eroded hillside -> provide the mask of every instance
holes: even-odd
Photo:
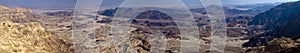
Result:
[[[0,30],[0,51],[4,53],[72,53],[73,51],[73,45],[66,42],[65,40],[57,38],[57,37],[52,35],[52,32],[47,30],[40,24],[41,23],[34,22],[38,20],[32,18],[37,18],[38,15],[35,15],[31,10],[22,8],[9,8],[1,6],[0,7]]]

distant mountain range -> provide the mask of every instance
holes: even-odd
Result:
[[[274,8],[270,9],[270,10],[263,13],[258,14],[260,15],[255,16],[253,20],[248,24],[251,25],[260,25],[264,26],[265,31],[266,30],[270,30],[265,33],[261,35],[251,38],[249,42],[246,43],[242,46],[246,47],[250,46],[255,46],[268,45],[267,42],[275,38],[285,37],[294,39],[298,39],[300,36],[300,31],[299,33],[300,27],[300,1],[296,2],[290,2],[279,5]]]
[[[239,16],[243,15],[244,17],[244,15],[249,16],[254,16],[258,14],[266,11],[282,3],[264,3],[262,4],[247,5],[239,5],[227,6],[223,6],[223,7],[225,14],[228,14],[226,15],[230,17],[233,16]],[[206,12],[205,8],[194,8],[196,9],[191,9],[192,12],[206,14]]]
[[[78,0],[0,0],[0,5],[2,5],[10,7],[20,7],[29,8],[46,9],[44,8],[49,9],[49,8],[52,9],[59,9],[70,8],[74,8],[76,4],[76,1]],[[115,8],[119,6],[124,0],[103,0],[103,2],[101,8],[105,9],[110,8]],[[192,8],[202,8],[202,5],[200,1],[198,0],[182,0],[185,5],[187,5],[187,7]],[[222,0],[223,3],[226,4],[231,3],[236,1]],[[273,1],[276,2],[283,2],[281,1]],[[92,0],[90,1],[95,1],[95,2],[98,0]],[[245,5],[251,5],[249,4],[242,4]],[[265,2],[260,2],[263,3]],[[170,2],[172,2],[171,0]],[[243,2],[245,2],[244,0]],[[257,2],[256,4],[258,4]],[[89,5],[91,5],[90,3]]]
[[[225,14],[232,15],[243,15],[254,16],[258,14],[266,11],[282,3],[264,3],[266,4],[262,4],[248,5],[244,5],[228,6],[224,6],[223,9],[225,10]],[[108,16],[113,16],[113,15],[116,11],[118,8],[114,8],[116,9],[108,9],[101,11],[98,12],[98,14]],[[194,8],[189,10],[192,12],[197,13],[207,14],[206,13],[206,12],[205,8]]]

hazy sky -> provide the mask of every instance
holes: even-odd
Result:
[[[270,3],[283,2],[297,1],[300,1],[298,0],[222,0],[222,3],[225,4],[242,4],[240,5],[247,4],[252,4],[265,3]]]
[[[34,8],[74,8],[75,4],[76,4],[76,0],[0,0],[0,5],[3,5],[11,7],[17,7]],[[243,5],[252,4],[265,3],[269,3],[284,2],[295,1],[299,1],[297,0],[221,0],[224,6],[225,5]],[[104,2],[102,6],[107,7],[115,7],[119,5],[120,5],[120,2],[121,4],[123,0],[104,0]],[[181,0],[189,7],[200,7],[201,5],[200,0]],[[90,1],[92,0],[88,0],[86,1]],[[170,2],[172,2],[171,0]]]
[[[33,8],[73,8],[76,3],[76,0],[0,0],[0,5],[2,5],[12,7],[18,7]]]

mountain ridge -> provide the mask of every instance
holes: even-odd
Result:
[[[267,42],[270,41],[275,38],[279,38],[284,37],[294,39],[294,40],[299,38],[300,32],[297,31],[300,30],[300,1],[296,2],[290,2],[279,5],[274,8],[270,9],[270,10],[263,13],[258,14],[260,15],[255,16],[253,20],[248,24],[251,25],[259,25],[264,26],[264,29],[268,31],[260,35],[254,37],[250,39],[250,41],[242,45],[245,47],[255,47],[268,45]]]

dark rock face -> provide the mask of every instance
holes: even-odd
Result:
[[[165,14],[162,12],[157,11],[153,10],[149,10],[149,11],[144,12],[137,16],[136,19],[133,20],[133,23],[140,24],[146,24],[148,26],[163,26],[172,25],[176,26],[176,24],[172,18],[166,14]]]
[[[112,22],[112,19],[110,18],[103,18],[103,20],[96,21],[96,23],[108,23]]]
[[[151,31],[147,33],[151,33],[160,32],[167,35],[165,36],[168,38],[179,38],[179,36],[176,36],[180,33],[178,28],[176,24],[172,18],[166,14],[162,12],[153,10],[148,10],[150,11],[146,11],[140,14],[136,17],[137,18],[132,20],[132,24],[133,24],[139,27],[145,27],[147,28],[142,28],[136,31]]]
[[[115,16],[114,15],[117,10],[117,8],[115,9],[108,9],[104,11],[98,11],[97,14],[102,15],[109,16],[113,17],[111,16]]]
[[[289,38],[274,38],[274,39],[266,43],[268,44],[268,45],[264,47],[260,47],[248,49],[246,52],[249,53],[293,53],[299,51],[300,51],[299,49],[300,49],[298,44],[293,40]]]
[[[234,27],[238,25],[239,24],[245,27],[247,26],[248,22],[252,17],[253,16],[239,16],[235,17],[227,17],[226,22],[227,22],[227,26],[230,27]]]
[[[267,29],[275,29],[279,27],[282,27],[288,24],[288,22],[290,22],[296,18],[299,17],[299,3],[293,2],[295,3],[287,3],[280,5],[275,8],[273,8],[270,10],[266,12],[260,14],[256,16],[255,17],[253,21],[248,24],[252,25],[265,25]]]
[[[49,12],[45,13],[46,15],[51,16],[73,16],[74,12],[75,11],[59,11],[55,12]]]
[[[197,9],[191,9],[189,10],[196,13],[207,14],[207,13],[205,9],[206,8],[199,8]]]
[[[244,43],[242,46],[245,47],[255,47],[264,46],[268,45],[268,41],[270,41],[275,37],[272,37],[268,36],[270,37],[261,36],[257,36],[252,38],[249,39],[249,42]]]
[[[270,10],[260,14],[254,17],[253,21],[248,24],[253,25],[263,25],[265,30],[270,30],[270,31],[258,36],[251,38],[249,42],[246,43],[242,46],[246,47],[266,45],[268,45],[264,42],[272,40],[274,38],[285,37],[295,39],[299,38],[300,31],[299,33],[300,27],[300,2],[288,2],[290,3],[285,3],[278,6]],[[260,43],[263,42],[265,43]]]

